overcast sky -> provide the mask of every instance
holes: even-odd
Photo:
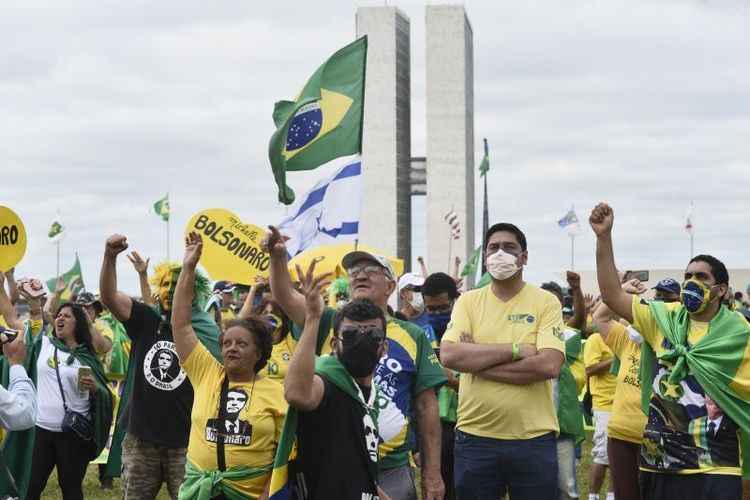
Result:
[[[383,2],[303,1],[46,1],[0,2],[0,202],[19,213],[27,226],[29,247],[16,276],[53,277],[56,252],[45,235],[58,210],[68,233],[62,245],[63,270],[79,252],[88,289],[95,290],[105,237],[114,231],[128,235],[130,244],[154,261],[164,259],[164,223],[152,212],[152,204],[168,190],[172,207],[172,257],[180,256],[182,231],[191,214],[206,207],[226,207],[259,226],[278,222],[282,216],[266,155],[274,101],[293,97],[324,58],[353,39],[355,7]],[[684,267],[690,244],[683,226],[688,205],[695,201],[696,252],[714,253],[730,267],[750,267],[750,228],[746,225],[750,179],[750,1],[730,0],[486,1],[466,2],[474,32],[476,159],[481,160],[481,138],[486,135],[491,146],[490,219],[513,221],[526,231],[530,246],[529,279],[545,280],[569,265],[569,239],[555,224],[573,203],[582,222],[597,200],[609,200],[616,211],[616,252],[621,268]],[[424,155],[424,1],[393,2],[411,18],[413,156]],[[594,238],[585,224],[576,242],[578,267],[592,269]],[[138,284],[128,262],[122,259],[119,268],[121,288],[135,293]],[[415,255],[425,252],[423,213],[415,222]],[[293,173],[289,181],[300,194],[314,179]],[[477,214],[481,217],[481,190],[477,190]]]

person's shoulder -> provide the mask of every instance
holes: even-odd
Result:
[[[392,316],[388,322],[387,327],[395,328],[403,330],[416,340],[420,335],[422,336],[426,335],[424,329],[420,326],[410,321],[406,321],[393,317]]]
[[[538,304],[548,305],[552,304],[561,307],[558,298],[552,293],[536,285],[530,283],[526,283],[522,291],[523,299],[532,301]]]

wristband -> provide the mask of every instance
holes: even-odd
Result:
[[[520,359],[521,359],[520,353],[520,349],[519,344],[514,342],[513,344],[512,342],[512,361],[516,361]]]

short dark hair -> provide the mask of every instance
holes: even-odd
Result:
[[[565,295],[560,285],[553,281],[549,281],[551,282],[546,282],[542,284],[540,288],[547,291],[551,292],[562,297]]]
[[[442,272],[437,272],[429,275],[424,282],[421,289],[423,296],[428,296],[433,297],[446,292],[451,299],[456,299],[459,295],[458,289],[455,280],[447,274]]]
[[[743,298],[743,293],[740,291],[736,291],[734,294],[735,301],[736,300],[742,300]]]
[[[485,246],[490,238],[494,233],[502,231],[512,233],[515,237],[521,247],[522,251],[527,251],[527,242],[525,234],[515,225],[510,223],[506,223],[497,223],[490,227],[487,232],[485,236]]]
[[[726,267],[723,262],[713,256],[705,254],[701,254],[692,258],[689,263],[698,262],[703,262],[709,265],[712,274],[717,284],[729,284],[729,275]]]
[[[334,335],[338,336],[341,324],[344,319],[348,319],[354,321],[360,321],[378,319],[382,322],[383,331],[386,332],[386,320],[385,315],[380,308],[368,299],[357,299],[349,302],[337,311],[333,321]]]
[[[219,336],[219,346],[223,345],[224,334],[229,328],[236,327],[243,328],[251,334],[256,347],[260,353],[260,357],[254,366],[253,369],[256,374],[264,368],[270,358],[273,347],[272,335],[273,331],[269,323],[262,318],[252,314],[250,317],[242,319],[240,318],[232,319],[225,322],[223,331]]]

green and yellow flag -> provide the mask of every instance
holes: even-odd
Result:
[[[467,262],[464,267],[461,273],[461,277],[471,276],[475,276],[477,272],[481,256],[482,246],[480,245],[475,249]]]
[[[279,191],[278,199],[289,206],[294,200],[294,192],[286,183],[286,171],[312,170],[338,157],[359,153],[361,149],[367,40],[365,36],[337,51],[312,75],[295,101],[280,101],[275,104],[273,118],[276,129],[269,142],[269,158]]]
[[[60,298],[64,301],[70,300],[72,295],[79,293],[85,289],[82,276],[80,263],[77,253],[75,262],[71,269],[59,277],[65,282],[66,287]],[[56,285],[58,278],[53,278],[46,281],[48,289],[53,293],[56,289]]]
[[[56,242],[62,239],[64,232],[64,227],[58,221],[54,221],[51,226],[48,232],[48,237],[52,242]]]
[[[157,201],[154,205],[154,210],[157,215],[161,216],[164,221],[168,221],[170,216],[170,208],[168,196],[168,192],[163,198]]]

